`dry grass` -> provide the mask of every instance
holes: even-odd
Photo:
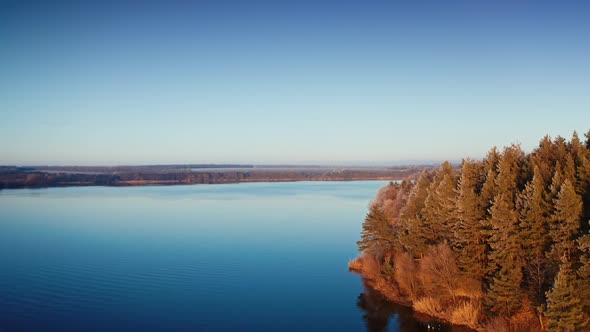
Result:
[[[376,280],[381,278],[381,264],[375,256],[368,254],[364,254],[361,259],[362,259],[362,273],[365,278]]]
[[[429,297],[424,297],[413,302],[413,306],[414,310],[431,316],[436,317],[440,316],[442,311],[442,307],[439,301],[433,298]]]
[[[420,286],[417,274],[417,265],[411,255],[407,253],[397,253],[394,258],[394,277],[402,293],[406,294],[411,300],[418,298],[421,292],[420,290]]]
[[[440,244],[435,246],[430,246],[425,254],[419,261],[419,278],[426,294],[436,294],[438,298],[451,297],[454,302],[455,298],[455,290],[460,280],[460,273],[454,256],[451,250],[447,244]]]
[[[450,319],[451,323],[458,325],[464,325],[472,327],[478,326],[478,324],[481,312],[481,305],[479,301],[469,301],[460,304],[456,307],[452,311]]]
[[[349,270],[357,272],[362,272],[363,268],[363,263],[362,256],[357,257],[357,258],[350,260],[348,264]]]
[[[483,293],[481,287],[481,283],[477,280],[469,278],[461,278],[457,286],[454,290],[454,295],[457,297],[462,297],[473,300],[479,300],[483,297]]]
[[[349,261],[348,266],[350,270],[357,272],[362,273],[363,277],[370,279],[376,279],[380,278],[381,270],[381,265],[377,258],[370,254],[365,253],[360,256],[354,259]]]

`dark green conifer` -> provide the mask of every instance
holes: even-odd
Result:
[[[425,252],[427,245],[425,241],[426,236],[424,228],[422,226],[424,223],[424,215],[423,217],[425,203],[428,193],[428,189],[432,181],[431,173],[423,172],[417,179],[415,184],[411,190],[407,200],[406,206],[402,209],[398,225],[399,230],[398,234],[401,244],[407,252],[410,252],[417,256]]]
[[[578,247],[582,254],[580,258],[581,265],[577,272],[578,276],[578,280],[577,287],[578,293],[583,305],[586,312],[590,312],[590,234],[587,234],[579,239],[578,240]]]
[[[428,194],[425,203],[424,224],[423,222],[424,233],[426,236],[425,240],[428,245],[434,245],[442,242],[446,240],[451,240],[451,232],[456,219],[456,178],[452,169],[449,163],[446,167],[444,163],[441,168],[436,174],[434,180],[428,189]]]
[[[481,280],[484,274],[487,258],[486,250],[487,246],[482,221],[484,217],[484,212],[481,206],[478,193],[482,184],[481,181],[481,174],[483,171],[483,164],[469,160],[464,160],[461,169],[461,174],[458,182],[456,206],[457,216],[458,221],[454,233],[454,248],[458,255],[460,269],[465,272],[467,276],[476,280]]]
[[[563,183],[563,177],[562,168],[560,162],[557,162],[555,168],[554,174],[551,183],[550,187],[550,191],[551,199],[553,200],[557,199],[557,197]]]
[[[563,176],[564,180],[568,180],[573,184],[577,183],[576,182],[576,168],[575,164],[574,159],[571,154],[568,154],[566,158],[566,162],[564,167],[563,170]]]
[[[493,278],[488,291],[485,296],[484,300],[485,304],[489,311],[499,316],[509,317],[517,312],[521,308],[522,302],[522,291],[521,287],[522,277],[521,266],[518,262],[519,258],[515,256],[509,256],[500,268],[495,274]]]
[[[486,295],[486,305],[491,312],[503,315],[509,315],[515,312],[520,307],[522,290],[521,290],[523,262],[521,244],[521,238],[519,233],[518,218],[512,201],[507,193],[500,193],[496,198],[491,210],[491,216],[492,234],[489,239],[489,244],[491,248],[487,270],[488,274],[489,289]]]
[[[517,183],[523,158],[522,149],[514,145],[505,149],[498,165],[498,175],[496,182],[499,192],[494,199],[491,209],[490,225],[492,229],[488,241],[490,248],[489,261],[487,269],[489,286],[489,290],[486,297],[486,304],[489,310],[495,313],[504,315],[513,313],[521,306],[521,289],[523,261],[520,228],[518,222],[518,215],[515,208],[515,197],[518,190]]]
[[[551,331],[565,331],[569,332],[582,331],[587,326],[588,322],[585,318],[583,313],[582,306],[576,287],[576,277],[571,268],[571,264],[565,258],[561,265],[552,289],[546,293],[547,297],[547,305],[546,316],[548,320],[548,329]]]
[[[369,212],[366,217],[362,227],[361,238],[357,243],[359,251],[375,253],[390,250],[393,248],[396,238],[392,226],[387,217],[379,207],[375,205],[372,205]]]
[[[543,287],[545,280],[547,262],[545,252],[549,241],[548,232],[550,212],[542,177],[539,168],[535,165],[533,179],[526,186],[522,193],[518,194],[516,204],[519,216],[519,225],[521,229],[521,234],[524,262],[524,271],[526,284],[531,291],[533,299],[537,304],[541,304],[543,300]]]
[[[545,186],[549,186],[553,177],[556,160],[556,148],[553,142],[550,137],[547,135],[539,142],[539,146],[530,155],[530,161],[532,165],[538,167],[543,180]]]
[[[571,182],[566,179],[561,187],[557,198],[554,202],[555,208],[553,215],[551,219],[550,235],[553,242],[553,257],[566,257],[570,262],[575,246],[574,241],[580,230],[580,219],[583,207],[581,198],[576,192]]]
[[[555,147],[555,156],[557,161],[559,161],[562,166],[563,167],[566,163],[566,159],[568,154],[568,145],[566,139],[560,136],[557,136],[554,141]]]

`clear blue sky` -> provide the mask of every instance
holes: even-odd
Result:
[[[503,146],[516,141],[530,151],[544,134],[570,136],[574,129],[584,134],[590,127],[590,1],[541,1],[227,1],[116,2],[0,1],[0,164],[103,164],[206,163],[380,164],[408,161],[479,158],[493,145]]]

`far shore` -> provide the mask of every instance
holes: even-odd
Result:
[[[269,182],[326,181],[359,181],[374,180],[393,181],[411,178],[425,169],[432,169],[431,165],[381,167],[344,167],[322,166],[262,166],[236,167],[235,165],[207,167],[196,167],[192,165],[170,165],[168,166],[128,166],[110,167],[68,166],[20,167],[0,166],[0,189],[40,188],[80,186],[138,186],[171,185],[212,184],[237,183]]]

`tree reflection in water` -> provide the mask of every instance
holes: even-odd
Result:
[[[418,314],[419,319],[410,307],[403,306],[389,301],[368,285],[364,280],[364,292],[358,296],[357,306],[364,311],[363,318],[368,332],[398,331],[401,332],[429,332],[433,331],[452,332],[462,332],[471,331],[470,329],[458,326],[454,326],[441,323],[431,320],[426,316]]]

